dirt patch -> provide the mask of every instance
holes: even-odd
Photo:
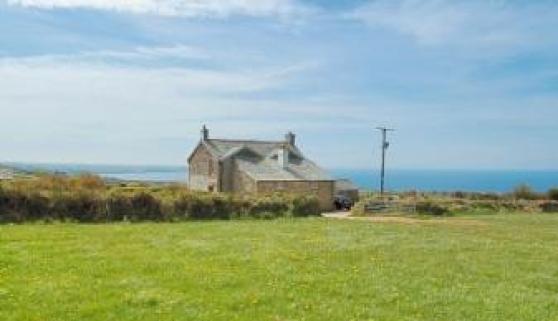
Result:
[[[325,213],[321,215],[326,218],[337,219],[356,220],[383,223],[413,224],[432,225],[437,225],[441,224],[444,225],[467,226],[485,226],[487,223],[476,220],[465,218],[455,218],[451,217],[437,218],[424,218],[409,216],[388,215],[380,216],[374,216],[360,217],[350,216],[350,212],[335,212],[331,213]]]

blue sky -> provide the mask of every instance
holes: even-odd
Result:
[[[553,1],[529,1],[355,0],[349,1],[253,0],[0,0],[0,161],[126,164],[159,164],[180,165],[197,142],[201,125],[207,124],[213,137],[280,139],[289,129],[295,132],[305,153],[327,168],[376,168],[379,157],[379,135],[373,128],[381,124],[396,128],[389,156],[391,168],[558,169],[558,4]]]

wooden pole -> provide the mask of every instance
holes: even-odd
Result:
[[[385,127],[378,127],[376,128],[382,132],[382,150],[381,171],[380,192],[381,196],[383,196],[385,191],[385,164],[386,152],[389,146],[389,142],[387,140],[387,132],[390,131],[394,131],[394,129],[390,129]]]

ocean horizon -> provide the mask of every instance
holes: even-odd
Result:
[[[504,170],[442,169],[386,169],[386,189],[393,191],[406,191],[410,190],[429,191],[461,191],[494,192],[502,193],[511,191],[515,187],[521,184],[526,184],[540,192],[546,191],[550,188],[558,186],[558,170]],[[187,168],[180,166],[156,165],[134,165],[50,164],[7,163],[5,164],[20,169],[30,171],[62,172],[69,174],[90,173],[95,174],[107,179],[148,182],[170,182],[187,183]],[[335,179],[345,178],[349,179],[361,189],[370,190],[379,190],[379,169],[327,169]]]

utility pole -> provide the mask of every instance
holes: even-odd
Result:
[[[382,153],[381,172],[381,176],[380,193],[382,197],[384,195],[385,177],[385,160],[386,152],[389,146],[389,142],[387,140],[387,132],[390,131],[394,131],[394,129],[392,129],[384,127],[377,127],[376,129],[380,130],[382,133]]]

